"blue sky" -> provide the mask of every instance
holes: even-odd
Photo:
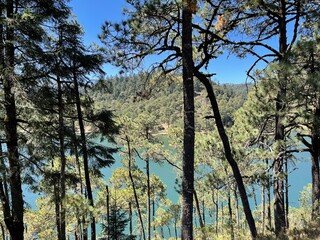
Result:
[[[82,25],[85,32],[84,40],[87,45],[94,42],[99,43],[98,35],[101,30],[101,26],[106,20],[111,21],[120,21],[122,18],[122,10],[126,3],[126,0],[70,0],[70,6],[72,7],[73,13],[77,18],[78,22]],[[254,60],[252,59],[239,59],[233,56],[225,55],[221,56],[210,64],[210,72],[216,73],[215,80],[221,83],[242,83],[246,81],[246,72],[250,67]],[[105,69],[107,75],[116,75],[119,70],[112,66],[106,64]]]

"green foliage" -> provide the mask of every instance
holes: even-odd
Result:
[[[108,238],[116,240],[132,240],[136,239],[136,237],[125,234],[125,230],[129,220],[126,213],[120,208],[114,205],[110,207],[110,211],[109,222],[106,224],[102,224],[102,234],[108,236]],[[106,238],[100,238],[103,239],[108,239]]]
[[[156,131],[162,130],[166,131],[170,126],[182,126],[182,87],[180,78],[176,75],[155,75],[154,77],[144,74],[138,74],[134,75],[110,77],[104,81],[100,80],[97,84],[109,85],[113,86],[104,91],[98,88],[93,88],[92,94],[94,97],[96,109],[112,109],[116,116],[127,116],[131,118],[136,118],[142,113],[150,118],[157,119],[153,122],[157,125]],[[234,122],[234,112],[241,107],[247,96],[247,90],[252,86],[243,84],[233,84],[221,85],[215,84],[214,87],[221,110],[222,118],[224,123],[227,127],[231,127]],[[196,122],[198,131],[206,131],[213,128],[213,123],[210,119],[212,116],[212,111],[208,102],[205,91],[198,81],[195,82],[196,96],[195,100],[196,110]],[[131,111],[134,106],[135,111]]]

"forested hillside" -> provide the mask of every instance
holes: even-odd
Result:
[[[182,78],[177,74],[174,76],[169,75],[151,76],[144,74],[139,74],[135,75],[110,77],[104,80],[101,80],[94,86],[92,94],[95,101],[95,105],[97,109],[110,109],[117,116],[126,116],[134,119],[140,114],[144,113],[150,115],[155,115],[159,129],[163,127],[177,126],[182,127],[182,120],[183,112],[182,103],[183,99],[182,94]],[[247,97],[248,92],[253,84],[225,84],[221,85],[213,83],[215,86],[215,92],[220,106],[224,124],[230,128],[233,124],[235,112],[242,106]],[[205,130],[207,126],[205,124],[207,118],[212,118],[212,114],[210,110],[209,104],[205,90],[200,82],[196,81],[195,85],[197,117],[197,128]]]

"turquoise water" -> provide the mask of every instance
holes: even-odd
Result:
[[[299,193],[304,189],[302,188],[311,182],[311,167],[310,158],[308,153],[300,153],[296,155],[296,165],[292,164],[289,165],[289,172],[290,170],[289,181],[290,186],[289,189],[289,203],[291,207],[299,207]],[[161,164],[155,163],[150,160],[150,174],[158,175],[163,182],[167,186],[166,190],[167,196],[173,203],[178,203],[179,198],[179,194],[175,191],[176,175],[177,177],[176,171],[172,166],[165,162]],[[103,170],[104,178],[108,185],[108,180],[112,175],[113,170],[119,167],[123,167],[121,161],[121,157],[119,153],[114,154],[115,164],[111,167]],[[33,208],[35,208],[35,204],[36,198],[41,195],[32,193],[26,186],[23,186],[23,192],[25,197],[25,201]],[[140,169],[145,172],[145,162],[140,159],[135,159]],[[260,188],[256,188],[256,194],[258,205],[261,201],[261,197]],[[251,209],[254,210],[253,198],[249,199],[251,205]],[[168,231],[165,227],[164,232],[165,236],[168,237]],[[199,225],[198,220],[196,215],[195,218],[195,224]],[[97,227],[98,234],[101,230],[99,223]],[[208,219],[210,218],[207,216],[205,217]],[[173,230],[171,227],[171,233]]]
[[[290,206],[295,207],[299,207],[299,194],[307,184],[311,183],[311,165],[310,158],[308,153],[298,153],[296,155],[297,161],[296,159],[297,165],[290,164],[289,167],[290,174],[289,177],[289,202]],[[150,174],[154,174],[159,176],[163,182],[167,187],[166,191],[167,195],[173,203],[177,203],[179,196],[175,189],[176,175],[176,170],[172,166],[165,162],[160,165],[151,161],[150,164]],[[122,163],[120,161],[121,157],[119,153],[114,154],[115,160],[115,164],[111,167],[103,170],[104,178],[108,183],[108,179],[112,176],[112,171],[118,167],[122,167]],[[39,194],[32,193],[28,187],[24,185],[23,188],[24,198],[27,204],[32,207],[35,207],[35,202]],[[145,172],[145,162],[137,158],[137,163],[140,168]],[[258,188],[256,192],[258,203],[260,200],[260,191]]]
[[[150,171],[150,175],[154,174],[155,175],[159,176],[160,178],[166,186],[166,191],[167,195],[173,203],[177,203],[179,196],[174,187],[175,186],[176,174],[176,170],[172,169],[174,168],[166,162],[164,162],[161,164],[156,163],[152,161],[150,161],[150,166],[149,164]],[[115,163],[111,168],[109,168],[103,170],[104,178],[106,181],[112,176],[112,171],[119,167],[123,167],[121,160],[120,162],[121,157],[119,153],[115,154],[114,153]],[[136,158],[136,162],[140,169],[144,172],[146,171],[145,166],[145,161],[142,160],[138,158]]]

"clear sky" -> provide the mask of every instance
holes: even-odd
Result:
[[[122,10],[126,3],[126,0],[70,0],[70,6],[72,7],[73,13],[77,18],[78,22],[82,25],[85,32],[84,40],[87,45],[94,42],[99,43],[98,34],[100,33],[102,24],[107,20],[110,21],[120,21],[122,18]],[[210,65],[210,72],[216,73],[215,80],[221,83],[242,83],[246,81],[246,72],[250,67],[254,60],[252,59],[239,59],[233,56],[224,55],[213,61]],[[107,65],[105,68],[107,75],[115,75],[119,72],[117,68]]]

